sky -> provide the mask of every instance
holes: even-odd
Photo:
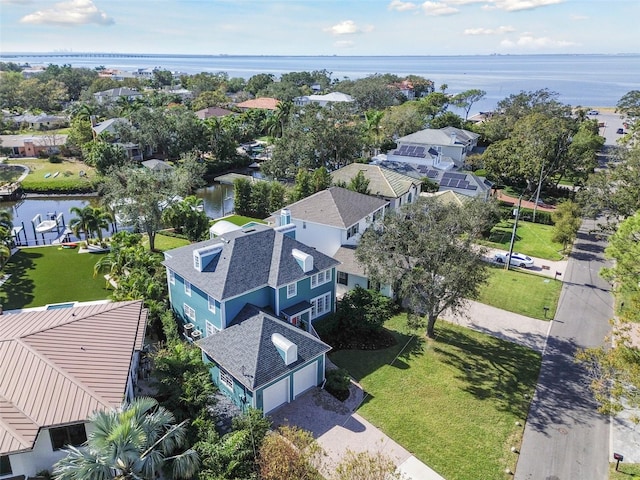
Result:
[[[431,55],[639,53],[640,35],[636,20],[640,17],[640,0],[430,0],[426,1],[382,0],[32,0],[0,0],[0,52],[45,52],[64,51],[79,52],[262,55]]]

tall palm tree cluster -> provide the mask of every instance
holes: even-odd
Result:
[[[114,219],[112,214],[100,208],[87,206],[82,208],[78,207],[74,207],[70,208],[70,212],[76,216],[70,220],[69,225],[75,236],[80,237],[82,232],[86,241],[95,234],[100,241],[102,241],[103,235],[103,230],[106,230]]]

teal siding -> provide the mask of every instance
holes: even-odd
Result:
[[[208,307],[208,296],[206,293],[192,285],[190,296],[185,293],[184,286],[184,279],[176,274],[174,285],[169,284],[171,302],[171,306],[181,319],[183,323],[193,322],[198,330],[203,331],[203,337],[206,333],[206,321],[208,321],[221,330],[223,327],[220,309],[220,303],[216,301],[216,313],[211,312]],[[184,305],[185,303],[195,310],[196,314],[196,318],[195,322],[187,318],[184,311]]]
[[[245,406],[252,406],[253,402],[253,393],[251,390],[247,389],[234,378],[233,389],[231,389],[226,385],[219,381],[219,375],[220,369],[218,365],[203,352],[203,362],[209,366],[209,371],[213,382],[220,390],[222,392],[232,400],[235,405],[244,410]],[[246,394],[246,403],[242,401]]]
[[[274,293],[272,288],[266,286],[260,289],[224,302],[225,308],[226,323],[225,327],[231,322],[246,304],[252,304],[260,308],[269,307],[274,308]]]

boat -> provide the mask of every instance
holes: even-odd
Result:
[[[46,173],[44,176],[44,178],[49,178],[51,175],[51,173]]]
[[[41,234],[53,231],[58,229],[63,223],[63,213],[58,214],[52,213],[47,216],[45,220],[42,220],[42,216],[38,214],[32,219],[32,223],[34,227],[35,232]]]
[[[52,176],[52,178],[56,178],[59,174],[60,172],[59,171],[55,172]]]

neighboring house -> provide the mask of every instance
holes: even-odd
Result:
[[[185,335],[196,341],[203,351],[205,360],[216,363],[211,369],[213,381],[240,406],[245,406],[238,393],[248,387],[246,403],[267,413],[280,404],[263,392],[275,381],[278,385],[288,384],[290,392],[282,403],[294,399],[298,390],[294,372],[299,368],[305,370],[305,389],[309,387],[310,362],[316,364],[315,386],[323,380],[325,344],[320,345],[313,355],[302,354],[309,337],[304,332],[313,332],[312,323],[335,310],[335,285],[337,261],[300,242],[295,239],[295,225],[285,222],[282,227],[274,229],[263,225],[251,224],[239,230],[227,232],[216,238],[165,252],[164,264],[167,271],[171,307],[183,321]],[[256,375],[252,384],[239,373],[242,366],[235,363],[238,355],[252,355],[258,363],[264,355],[268,355],[265,345],[238,333],[248,329],[253,331],[253,322],[268,324],[279,322],[293,327],[282,330],[272,326],[266,327],[270,333],[279,333],[285,340],[278,338],[273,347],[283,349],[290,353],[297,349],[301,357],[281,369],[275,369],[266,377],[258,377],[252,365],[245,364],[245,375]],[[217,341],[228,345],[233,353],[221,354],[215,352]],[[280,390],[277,398],[284,399]]]
[[[132,89],[124,87],[116,88],[94,93],[93,95],[96,101],[100,104],[105,104],[115,102],[118,98],[122,97],[132,101],[143,96],[142,93]]]
[[[0,135],[0,146],[4,148],[9,148],[11,152],[9,156],[16,157],[36,157],[42,154],[50,155],[60,153],[61,148],[65,145],[68,135],[64,134],[52,134],[48,135]]]
[[[396,90],[401,93],[409,100],[415,99],[415,93],[413,83],[407,80],[403,80],[403,81],[389,85],[390,88]]]
[[[141,164],[145,167],[153,171],[172,170],[174,166],[164,161],[156,159],[149,159],[151,160],[142,161]]]
[[[108,119],[98,123],[96,123],[94,115],[91,118],[92,130],[94,139],[104,134],[108,134],[117,146],[118,145],[124,149],[129,160],[139,161],[143,159],[143,155],[138,144],[129,142],[120,142],[119,136],[117,130],[118,125],[126,126],[130,125],[130,121],[128,119],[120,117]]]
[[[303,96],[294,98],[294,104],[297,106],[303,106],[307,105],[311,103],[315,103],[323,107],[327,106],[328,104],[335,103],[350,103],[355,100],[350,95],[339,92],[333,92],[325,95],[321,95],[315,94],[307,96]]]
[[[235,106],[243,110],[256,109],[270,110],[273,111],[277,110],[277,107],[280,102],[280,100],[274,98],[266,97],[259,97],[261,98],[252,99],[239,103]]]
[[[340,262],[337,273],[336,296],[340,299],[345,294],[357,286],[367,289],[374,289],[388,297],[392,297],[393,291],[389,285],[374,285],[369,279],[364,267],[358,262],[355,255],[356,247],[346,245],[340,247],[333,257]]]
[[[356,246],[362,234],[370,224],[379,218],[383,217],[389,202],[384,199],[362,194],[340,187],[332,187],[316,193],[286,207],[280,215],[274,214],[265,220],[273,225],[279,226],[288,224],[286,210],[290,214],[290,222],[296,226],[296,239],[310,246],[327,255],[333,256],[338,249],[344,245]]]
[[[16,115],[9,118],[12,122],[20,127],[25,127],[37,130],[47,130],[61,127],[67,124],[68,122],[67,118],[63,116],[50,115],[44,114],[32,115],[34,114],[25,114],[23,115]]]
[[[34,67],[24,68],[21,72],[23,78],[28,79],[32,78],[45,72],[45,67],[41,66],[38,66]]]
[[[371,195],[379,197],[388,201],[390,208],[394,210],[407,203],[413,203],[417,198],[421,190],[421,180],[390,170],[378,165],[357,163],[352,163],[331,173],[333,183],[343,183],[348,185],[352,179],[362,172],[364,176],[369,182],[368,188]]]
[[[116,408],[124,401],[133,399],[140,351],[143,345],[147,316],[141,300],[128,302],[106,303],[48,310],[40,309],[15,313],[6,313],[0,317],[0,364],[2,368],[0,379],[0,478],[22,478],[35,475],[42,470],[50,470],[55,462],[64,456],[62,448],[68,445],[79,446],[87,440],[87,419],[96,410]]]
[[[396,139],[397,149],[388,152],[386,158],[392,161],[413,163],[443,170],[449,170],[463,167],[467,154],[477,146],[479,135],[469,131],[452,127],[446,127],[441,129],[425,129],[400,138]]]
[[[195,112],[196,115],[199,119],[204,120],[211,117],[218,117],[218,118],[233,114],[234,112],[223,108],[217,107],[207,107],[207,108],[199,110]]]
[[[482,177],[479,177],[471,173],[460,171],[445,171],[414,163],[383,160],[373,160],[372,164],[378,165],[385,168],[418,179],[426,178],[439,185],[439,191],[444,191],[451,190],[458,194],[468,197],[477,197],[486,200],[490,197],[491,191],[492,183]]]

